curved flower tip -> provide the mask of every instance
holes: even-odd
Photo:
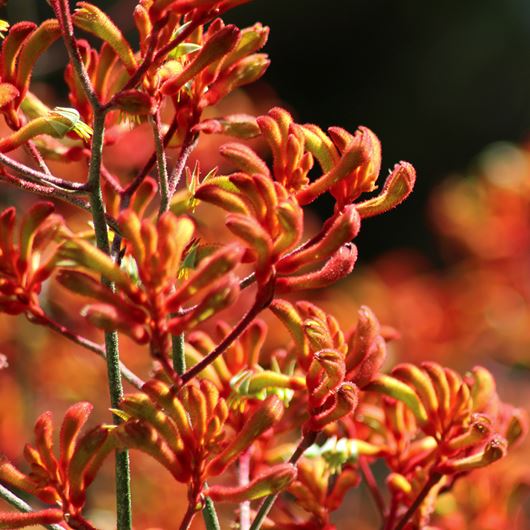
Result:
[[[274,466],[256,477],[247,485],[231,487],[229,486],[214,486],[205,491],[205,495],[218,502],[228,502],[239,503],[248,500],[253,500],[261,498],[267,495],[276,494],[285,488],[296,478],[297,470],[293,464],[285,463]]]
[[[361,218],[369,217],[383,213],[395,207],[405,200],[412,191],[416,180],[416,173],[414,168],[410,163],[402,161],[396,165],[386,180],[382,192],[377,196],[361,203],[357,204],[357,210]]]
[[[276,293],[286,293],[299,290],[320,289],[328,286],[348,276],[353,270],[357,257],[357,249],[355,245],[351,243],[344,244],[335,254],[333,254],[320,270],[299,276],[281,277],[277,279],[276,288]]]

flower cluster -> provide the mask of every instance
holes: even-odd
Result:
[[[106,359],[112,424],[101,420],[83,435],[79,434],[94,406],[84,401],[68,408],[61,426],[58,456],[54,453],[51,411],[37,418],[34,445],[25,445],[24,456],[31,469],[26,475],[6,456],[0,457],[0,495],[24,513],[0,512],[0,529],[39,525],[86,530],[102,526],[87,500],[87,489],[115,453],[117,529],[132,529],[128,452],[133,450],[143,465],[160,464],[168,473],[171,488],[186,488],[186,505],[164,506],[165,524],[186,530],[201,510],[208,528],[219,528],[214,502],[238,504],[232,512],[241,529],[333,529],[332,513],[339,511],[347,492],[365,482],[372,491],[386,530],[426,528],[432,519],[435,500],[467,474],[503,458],[525,432],[525,413],[499,401],[492,373],[480,366],[465,376],[434,362],[396,364],[388,343],[399,335],[364,305],[346,322],[306,298],[341,281],[354,271],[358,250],[354,242],[365,219],[396,207],[411,194],[417,175],[409,162],[396,163],[377,193],[382,148],[375,133],[362,125],[353,134],[341,128],[297,123],[289,112],[278,106],[259,116],[221,110],[219,102],[264,75],[270,60],[261,52],[270,31],[260,24],[241,29],[222,20],[223,13],[246,0],[138,0],[132,14],[138,38],[129,40],[104,10],[88,2],[79,2],[72,13],[67,0],[49,0],[54,17],[38,26],[24,21],[9,28],[1,52],[0,110],[10,131],[0,140],[0,180],[54,202],[36,202],[17,224],[14,207],[0,213],[0,312],[21,315]],[[63,74],[71,107],[50,107],[33,93],[30,81],[36,60],[60,37],[69,57]],[[127,142],[133,132],[152,153],[138,165],[125,159],[117,170],[110,157],[114,145]],[[218,169],[190,159],[198,144],[209,146],[213,134],[231,138],[219,148]],[[308,205],[327,196],[335,208],[319,225],[311,216]],[[389,506],[371,471],[376,459],[386,463]],[[37,497],[48,507],[34,510],[2,484]],[[120,358],[120,343],[126,361],[143,372],[137,376]],[[55,203],[65,203],[63,216],[54,213]],[[105,343],[92,342],[99,330]],[[124,392],[122,378],[135,388]],[[90,34],[90,41],[76,37],[81,32]]]

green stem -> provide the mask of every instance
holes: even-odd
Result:
[[[278,493],[267,496],[261,505],[249,530],[259,530],[279,495]],[[317,438],[318,432],[314,431],[307,432],[300,441],[295,451],[289,460],[289,463],[295,465],[308,447],[309,447],[314,443]]]
[[[184,338],[184,334],[177,335],[172,335],[172,356],[173,366],[178,375],[182,375],[186,369],[185,351]]]
[[[26,513],[30,513],[34,511],[30,505],[10,491],[10,490],[0,484],[0,497],[10,504],[14,507],[21,512]],[[50,530],[64,530],[62,526],[54,524],[49,525],[44,525],[44,527]]]
[[[80,54],[75,37],[68,0],[55,0],[52,4],[60,23],[64,41],[69,57],[77,76],[92,107],[94,117],[92,141],[87,184],[90,191],[90,203],[96,238],[97,248],[110,256],[110,248],[107,223],[101,188],[101,173],[106,111],[102,108]],[[129,456],[127,451],[117,449],[115,463],[116,479],[117,530],[132,530],[132,524]],[[123,396],[123,390],[120,371],[119,346],[118,335],[117,331],[105,332],[105,346],[109,387],[112,407],[117,408]],[[102,277],[103,284],[114,290],[113,283]],[[115,424],[121,421],[117,416],[113,415]]]
[[[168,210],[170,198],[169,194],[168,179],[167,163],[161,131],[160,111],[158,109],[151,118],[155,147],[159,180],[160,192],[160,198],[161,196],[159,212],[160,215]]]
[[[94,119],[94,132],[92,140],[92,147],[89,171],[90,202],[92,211],[97,247],[103,252],[110,255],[110,247],[105,212],[100,183],[100,173],[104,134],[105,112],[95,112]],[[117,530],[130,530],[132,526],[129,457],[127,451],[119,450],[116,453],[116,487],[117,509]],[[120,371],[119,346],[118,335],[116,331],[105,332],[105,346],[110,394],[112,408],[118,408],[123,395],[123,389]],[[103,277],[101,282],[114,291],[114,284]],[[114,423],[118,424],[122,421],[113,414]]]
[[[219,520],[215,508],[213,501],[209,497],[205,497],[204,501],[205,505],[202,511],[202,514],[206,529],[207,530],[221,530]]]

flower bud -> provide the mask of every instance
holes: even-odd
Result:
[[[28,89],[31,75],[35,64],[38,59],[51,44],[60,37],[61,33],[58,21],[54,19],[50,19],[43,22],[32,32],[25,38],[19,50],[14,51],[16,58],[16,77],[13,84],[17,87],[20,93],[19,100],[23,99]],[[6,42],[2,50],[9,46],[6,38]],[[3,61],[6,60],[3,53]],[[14,42],[9,44],[15,44]]]
[[[259,437],[281,419],[284,410],[281,400],[275,395],[270,395],[265,400],[246,422],[236,436],[234,440],[218,455],[211,461],[208,467],[208,474],[215,475],[219,475],[227,467]]]
[[[412,492],[412,486],[405,476],[404,476],[396,472],[389,474],[386,480],[387,485],[394,495],[399,494],[404,494],[407,498]]]
[[[74,24],[78,27],[94,35],[110,45],[116,53],[126,68],[129,74],[133,74],[138,66],[132,50],[129,44],[119,29],[105,13],[97,7],[87,2],[77,2],[77,8],[72,17]]]
[[[406,162],[401,162],[396,164],[392,172],[386,179],[383,189],[379,195],[371,199],[369,199],[356,205],[358,211],[361,218],[369,217],[383,213],[395,207],[405,200],[412,191],[415,183],[416,173],[412,165]]]
[[[343,383],[336,392],[334,403],[322,412],[311,417],[305,425],[304,428],[305,431],[320,431],[327,425],[342,418],[348,414],[354,411],[358,404],[359,390],[357,386],[351,383]]]
[[[289,302],[285,300],[276,298],[270,305],[270,309],[279,320],[284,324],[296,345],[296,353],[298,357],[304,359],[303,365],[305,366],[309,357],[309,347],[304,330],[303,321],[300,315],[294,306]]]
[[[228,274],[213,284],[213,285],[204,295],[204,297],[195,308],[184,316],[171,319],[168,323],[168,330],[175,335],[179,334],[185,330],[192,328],[211,317],[218,312],[235,302],[239,294],[239,279],[232,274]]]
[[[343,154],[337,164],[329,171],[313,182],[301,189],[296,195],[299,204],[306,205],[312,202],[319,196],[341,181],[343,179],[347,179],[350,174],[362,165],[366,163],[367,155],[360,140],[353,142]]]
[[[249,484],[235,487],[215,486],[209,488],[205,491],[205,495],[209,497],[214,501],[240,503],[249,500],[255,500],[270,495],[275,494],[284,489],[296,478],[297,472],[296,467],[292,464],[286,463],[274,466],[263,473],[255,477]]]
[[[270,64],[270,60],[266,54],[253,54],[240,60],[226,72],[223,72],[220,76],[214,83],[210,85],[208,90],[201,99],[200,106],[203,107],[214,105],[227,95],[240,87],[254,82],[262,77],[265,73]]]
[[[334,165],[338,163],[340,156],[335,146],[328,136],[316,125],[308,124],[302,125],[302,130],[305,140],[305,147],[318,161],[323,171],[327,172],[331,170]]]
[[[437,471],[443,474],[450,474],[466,472],[478,468],[486,466],[505,456],[507,448],[507,443],[505,439],[498,436],[490,440],[482,451],[467,457],[459,459],[445,461],[437,467]]]
[[[222,117],[207,119],[202,121],[197,125],[192,128],[193,132],[202,132],[208,134],[223,134],[242,139],[250,139],[259,136],[260,131],[254,116],[243,114],[233,114]]]
[[[320,261],[327,258],[336,252],[345,244],[349,242],[358,234],[360,227],[360,219],[354,206],[348,206],[339,214],[334,219],[330,226],[325,227],[323,235],[316,243],[293,254],[281,260],[277,265],[277,270],[279,274],[286,274],[291,273],[306,265]]]
[[[176,292],[167,299],[166,306],[167,311],[172,312],[176,311],[181,305],[220,278],[233,270],[240,262],[243,254],[243,250],[241,246],[235,243],[223,247],[215,253],[201,261],[198,267],[192,274],[189,279],[180,286]]]
[[[2,59],[0,67],[1,69],[1,79],[5,82],[9,82],[15,85],[16,58],[18,53],[20,52],[21,46],[24,41],[37,27],[35,23],[26,21],[15,23],[11,28],[2,45]]]
[[[235,164],[238,169],[250,175],[255,174],[259,174],[270,177],[270,172],[267,165],[265,163],[251,148],[243,144],[235,143],[228,143],[221,146],[219,150],[220,154]]]
[[[413,364],[408,363],[404,363],[396,366],[392,371],[392,376],[412,386],[418,395],[429,414],[437,413],[438,405],[438,399],[432,383],[429,377],[423,371]]]
[[[316,352],[310,365],[306,376],[306,380],[309,396],[309,402],[312,408],[317,408],[322,406],[328,397],[337,389],[344,379],[345,369],[344,362],[341,354],[334,350],[329,349]]]
[[[276,289],[278,293],[286,293],[300,290],[313,289],[320,289],[329,286],[350,274],[354,267],[357,257],[357,248],[352,244],[345,244],[336,253],[332,255],[320,270],[302,275],[298,276],[284,277],[278,277],[276,285]]]
[[[61,426],[60,435],[60,463],[63,470],[67,467],[73,455],[79,434],[81,430],[86,423],[93,409],[93,405],[87,402],[81,402],[71,406],[66,412]]]
[[[365,388],[366,391],[371,391],[380,393],[403,402],[413,413],[420,424],[425,424],[428,420],[428,415],[423,405],[415,391],[406,384],[393,377],[387,375],[381,374],[371,381]]]
[[[195,77],[202,71],[211,64],[223,58],[235,46],[239,39],[240,35],[240,31],[235,25],[227,25],[213,34],[206,42],[201,49],[180,73],[176,76],[164,82],[161,87],[161,92],[165,95],[173,96],[177,94],[184,85]]]

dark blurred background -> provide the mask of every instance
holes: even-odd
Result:
[[[418,247],[436,257],[426,221],[425,211],[429,190],[446,175],[466,170],[484,147],[494,141],[525,142],[530,126],[530,2],[526,0],[449,0],[442,2],[425,2],[421,0],[255,0],[232,11],[225,19],[244,27],[258,21],[271,27],[271,35],[266,50],[272,58],[272,64],[265,78],[300,122],[315,122],[323,127],[339,125],[353,131],[360,123],[373,129],[382,141],[384,174],[399,160],[411,160],[418,172],[417,189],[410,199],[391,214],[366,221],[359,240],[364,260],[394,247],[403,246]],[[36,20],[50,16],[51,11],[45,0],[9,0],[7,10],[10,22],[25,19]],[[106,9],[127,34],[132,36],[129,15],[136,0],[94,0],[95,4]],[[49,65],[40,75],[60,78],[63,61],[57,61],[57,69]]]

